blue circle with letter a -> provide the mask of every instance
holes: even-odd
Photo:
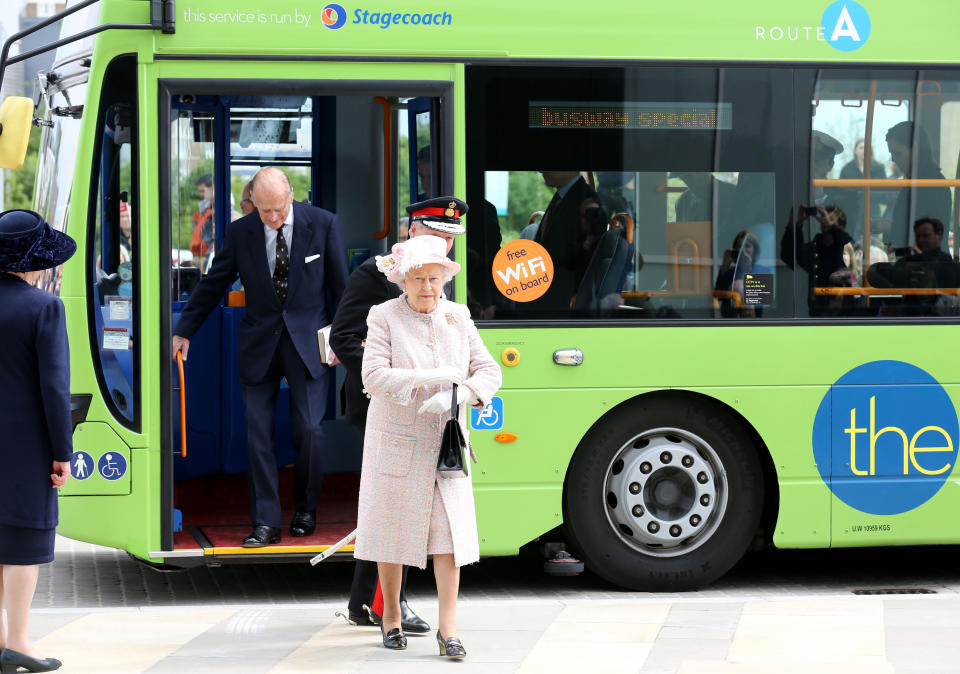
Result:
[[[840,500],[859,511],[879,515],[899,514],[914,509],[932,498],[945,483],[956,463],[958,448],[958,417],[952,401],[944,388],[926,371],[905,362],[888,360],[870,362],[852,369],[836,381],[821,401],[814,422],[812,444],[818,470],[825,483]]]
[[[869,15],[864,7],[853,0],[839,0],[827,7],[822,16],[821,25],[825,39],[833,47],[841,51],[855,51],[864,45],[870,35],[871,23]]]

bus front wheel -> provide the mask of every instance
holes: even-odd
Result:
[[[564,487],[564,522],[588,568],[609,581],[629,589],[666,591],[689,590],[707,585],[726,573],[742,556],[757,531],[763,507],[764,485],[761,465],[751,438],[734,418],[714,401],[697,396],[651,396],[617,408],[591,430],[573,457]]]

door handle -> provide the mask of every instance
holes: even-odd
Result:
[[[555,364],[569,366],[578,366],[582,364],[583,360],[583,355],[581,350],[576,348],[569,348],[565,349],[559,349],[554,352],[553,359]]]
[[[187,458],[186,422],[185,415],[186,415],[185,394],[185,380],[183,358],[182,352],[178,350],[176,355],[179,379],[180,419],[181,441],[181,447],[180,454],[181,458]]]

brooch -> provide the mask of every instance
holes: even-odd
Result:
[[[449,313],[445,313],[446,322],[450,325],[457,325],[457,323],[456,319],[453,314]]]
[[[389,274],[397,265],[397,260],[392,254],[387,256],[376,256],[376,266],[383,274]]]

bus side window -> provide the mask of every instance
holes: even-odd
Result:
[[[133,56],[119,56],[109,65],[104,76],[98,119],[96,161],[93,178],[97,185],[89,211],[91,219],[88,237],[89,264],[93,267],[89,292],[87,298],[94,352],[98,357],[98,378],[104,398],[113,415],[126,426],[135,428],[139,421],[138,366],[139,347],[136,329],[138,325],[139,249],[137,182],[137,122],[135,60]]]

